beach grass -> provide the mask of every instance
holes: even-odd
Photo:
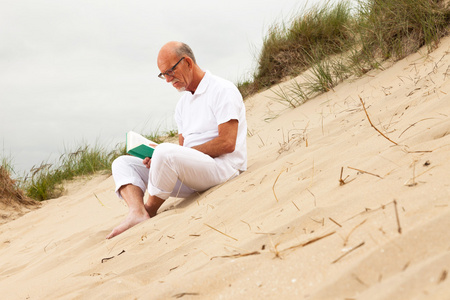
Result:
[[[93,174],[100,171],[110,172],[112,161],[123,152],[122,147],[109,152],[105,149],[99,146],[82,145],[74,151],[66,151],[66,153],[60,156],[59,161],[53,164],[44,162],[38,166],[34,166],[30,171],[29,177],[24,180],[23,186],[26,193],[31,198],[41,201],[57,197],[61,195],[63,191],[63,185],[64,181],[71,180],[79,176],[84,176]]]
[[[391,58],[398,60],[417,51],[421,46],[427,46],[429,51],[433,50],[437,45],[441,37],[447,34],[450,16],[448,1],[440,0],[377,0],[360,2],[357,12],[358,16],[358,22],[354,25],[355,32],[360,38],[355,41],[362,46],[361,53],[369,53],[383,59]]]

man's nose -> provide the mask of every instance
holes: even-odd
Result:
[[[165,78],[167,83],[169,83],[175,78],[172,76],[166,75]]]

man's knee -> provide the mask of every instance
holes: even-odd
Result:
[[[119,157],[114,160],[111,167],[113,175],[116,173],[126,171],[124,170],[128,170],[131,168],[135,169],[137,167],[135,166],[140,166],[145,167],[142,163],[142,159],[132,156],[128,155],[124,155]]]
[[[117,170],[122,169],[123,166],[128,164],[126,162],[126,157],[125,155],[117,158],[113,161],[111,168],[112,168],[112,172],[115,173]]]
[[[113,174],[117,170],[119,166],[123,164],[123,156],[119,156],[121,157],[116,158],[113,162],[111,166],[112,172]]]
[[[175,144],[167,143],[162,143],[157,146],[153,154],[152,161],[153,162],[157,160],[160,161],[167,161],[173,158],[173,154],[177,152],[177,150],[179,150],[181,146]]]

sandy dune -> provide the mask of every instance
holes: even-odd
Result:
[[[373,71],[358,79],[350,80],[292,110],[273,99],[273,90],[265,91],[247,100],[249,167],[247,172],[227,183],[187,199],[170,198],[155,217],[110,240],[104,238],[127,214],[127,207],[115,197],[113,178],[102,175],[71,184],[67,195],[47,202],[41,208],[0,226],[0,294],[2,299],[345,299],[450,299],[450,149],[450,39],[446,37],[435,51],[428,55],[425,51],[412,55],[382,71]],[[369,123],[359,97],[363,99],[373,127]]]

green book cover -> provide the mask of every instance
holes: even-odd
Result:
[[[152,157],[154,150],[157,145],[158,144],[150,140],[149,140],[141,135],[132,131],[131,131],[126,134],[126,150],[128,154],[144,159],[147,157]]]

